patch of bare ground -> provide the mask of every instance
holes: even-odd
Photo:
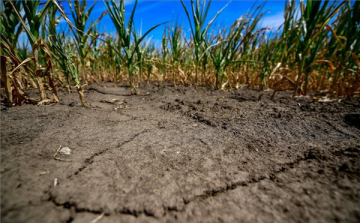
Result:
[[[126,87],[110,84],[103,86],[95,85],[88,87],[85,95],[90,107],[81,107],[78,102],[77,94],[60,91],[60,103],[47,106],[26,105],[12,108],[1,107],[1,222],[233,222],[360,222],[360,102],[358,98],[332,103],[318,103],[306,98],[291,98],[287,92],[279,93],[274,101],[270,99],[271,93],[244,89],[228,92],[216,91],[200,88],[196,91],[190,87],[172,87],[154,84],[141,87],[141,96],[130,96]],[[57,161],[52,157],[60,144],[72,148],[72,155],[59,155],[70,162]]]

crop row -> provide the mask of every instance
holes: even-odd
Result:
[[[215,26],[214,23],[224,8],[206,23],[212,0],[192,0],[188,2],[180,1],[186,15],[186,25],[191,28],[191,35],[187,33],[177,20],[155,25],[143,33],[136,28],[133,21],[136,15],[137,0],[127,17],[124,1],[104,0],[105,10],[97,20],[89,22],[96,2],[89,6],[87,1],[68,0],[70,12],[64,12],[63,1],[50,0],[43,3],[38,0],[27,1],[3,0],[1,4],[0,26],[1,36],[1,99],[10,106],[26,102],[37,103],[46,103],[59,102],[57,88],[75,86],[83,105],[85,105],[83,86],[91,82],[111,81],[116,82],[128,81],[132,94],[139,94],[138,87],[141,82],[154,80],[171,82],[175,86],[179,84],[198,86],[209,86],[215,89],[228,90],[242,86],[264,89],[273,89],[273,96],[279,90],[292,90],[294,95],[305,95],[333,97],[353,97],[360,94],[360,1],[300,1],[290,0],[284,2],[284,23],[275,31],[260,25],[265,13],[264,4],[256,4],[230,26]],[[109,35],[99,32],[98,22],[108,13],[118,35]],[[153,29],[164,29],[160,47],[149,36]],[[26,32],[31,48],[19,44],[19,37],[22,32]],[[32,98],[26,93],[28,88],[35,88],[39,90],[40,100]],[[57,27],[61,18],[65,20],[68,26],[68,30],[59,31]],[[52,98],[48,97],[45,89],[52,89]]]

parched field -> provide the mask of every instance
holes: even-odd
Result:
[[[85,93],[89,107],[80,106],[77,93],[69,93],[64,89],[59,89],[60,103],[46,106],[25,105],[9,108],[1,106],[1,223],[30,222],[200,222],[360,222],[360,98],[329,103],[312,102],[309,98],[292,98],[289,92],[279,93],[274,100],[270,100],[271,92],[241,89],[230,92],[214,91],[203,88],[181,87],[177,88],[154,84],[141,88],[142,96],[128,96],[129,89],[111,84],[105,86],[93,85],[88,87]],[[57,154],[58,160],[52,158],[60,145],[68,147],[73,151],[71,155]]]

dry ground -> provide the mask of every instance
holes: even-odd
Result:
[[[60,103],[46,106],[25,105],[11,108],[1,107],[1,222],[5,223],[28,222],[90,222],[95,219],[99,222],[360,222],[360,99],[330,103],[313,102],[305,98],[291,99],[290,93],[283,92],[270,101],[270,93],[243,89],[230,92],[212,91],[201,87],[196,91],[190,87],[165,87],[154,84],[140,89],[144,96],[128,96],[129,89],[107,83],[106,87],[95,85],[87,88],[86,97],[91,107],[81,107],[76,93],[69,94],[60,88]],[[69,162],[56,160],[52,157],[60,145],[72,148],[72,155],[58,155]],[[113,99],[119,99],[114,103],[109,103]],[[55,177],[59,183],[54,186]]]

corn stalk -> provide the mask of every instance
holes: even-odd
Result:
[[[150,32],[164,23],[159,24],[152,27],[140,37],[137,37],[134,30],[134,26],[133,22],[136,8],[137,4],[137,0],[135,0],[134,6],[129,19],[126,26],[125,19],[125,0],[120,0],[120,4],[116,4],[114,0],[106,0],[105,3],[108,13],[114,24],[118,34],[120,38],[120,45],[121,49],[117,49],[116,52],[120,55],[122,51],[125,55],[126,61],[126,65],[128,69],[129,75],[130,92],[132,95],[138,93],[138,91],[134,84],[133,80],[135,73],[136,69],[135,64],[136,61],[134,57],[137,48],[143,40]],[[134,47],[131,47],[133,43]]]
[[[204,28],[205,23],[210,7],[212,0],[204,0],[201,5],[200,0],[196,0],[196,4],[193,0],[191,0],[192,20],[183,0],[181,0],[182,5],[184,9],[190,25],[191,29],[192,36],[194,44],[195,66],[195,87],[197,86],[198,74],[198,68],[200,64],[201,59],[205,53],[205,40],[209,29],[215,20],[220,14],[227,6],[227,4],[219,11],[216,14],[208,23]]]
[[[345,2],[341,3],[340,5],[338,1],[318,1],[309,0],[306,2],[300,2],[301,17],[299,23],[298,22],[299,27],[297,31],[298,44],[296,54],[296,61],[298,61],[298,74],[296,83],[296,87],[293,95],[295,96],[298,91],[301,81],[301,77],[304,71],[305,75],[304,93],[306,96],[309,80],[309,76],[312,70],[311,64],[314,62],[322,44],[321,43],[325,35],[324,30],[325,25],[335,16],[344,4]]]
[[[88,19],[90,18],[92,10],[93,10],[97,1],[96,1],[86,10],[87,1],[74,0],[69,0],[69,5],[71,12],[72,17],[74,21],[74,25],[76,29],[71,29],[74,37],[77,50],[80,57],[82,68],[82,76],[86,83],[88,80],[85,69],[88,57],[91,50],[91,47],[89,43],[89,38],[92,33],[93,29],[106,13],[106,11],[102,13],[98,19],[91,23],[87,29]]]

